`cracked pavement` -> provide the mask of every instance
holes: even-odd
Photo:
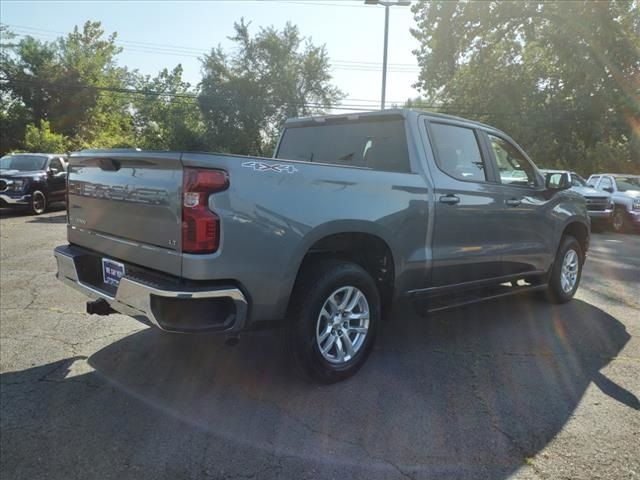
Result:
[[[15,479],[110,479],[269,479],[274,478],[459,479],[631,479],[640,478],[640,297],[640,235],[594,234],[580,289],[574,302],[555,307],[535,296],[516,297],[425,316],[404,305],[395,310],[393,322],[385,323],[372,356],[356,377],[335,386],[318,386],[301,381],[287,369],[276,331],[245,334],[237,347],[225,347],[220,337],[163,334],[120,315],[102,317],[85,315],[83,296],[55,281],[52,248],[65,242],[65,212],[56,211],[37,217],[0,212],[0,477]]]

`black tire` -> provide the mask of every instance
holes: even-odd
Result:
[[[374,281],[368,273],[357,264],[338,260],[324,260],[304,266],[293,292],[284,330],[285,345],[288,355],[297,369],[307,377],[321,383],[329,384],[343,380],[355,374],[365,362],[372,349],[381,317],[380,296]],[[368,327],[361,341],[358,332],[332,331],[332,322],[341,317],[339,314],[321,316],[321,312],[333,294],[338,295],[332,299],[344,299],[349,291],[348,286],[355,289],[350,291],[362,301],[356,290],[360,292],[368,305]],[[352,345],[352,334],[354,339],[352,348],[358,347],[353,355],[343,355],[351,358],[341,362],[337,360],[331,362],[324,355],[331,356],[334,350],[339,357],[337,349],[346,350],[346,343],[337,339],[346,334],[350,345]],[[337,337],[333,341],[332,347],[323,355],[318,344],[328,344],[319,339],[330,330],[330,335]],[[350,322],[356,322],[360,320],[347,320],[341,325],[349,325],[348,329],[352,328]],[[323,324],[327,324],[322,334],[318,332]],[[345,289],[344,296],[340,297],[340,290]],[[365,308],[354,306],[362,313]],[[363,327],[356,325],[361,331]]]
[[[628,221],[626,212],[621,208],[616,208],[613,215],[611,222],[612,229],[617,233],[626,233],[628,230]]]
[[[584,260],[584,254],[579,243],[573,236],[567,235],[562,238],[553,266],[549,280],[547,291],[547,298],[553,303],[566,303],[572,299],[579,286]],[[570,289],[566,288],[570,283],[563,286],[563,265],[568,257],[570,251],[574,252],[577,258],[576,263],[575,280]]]
[[[39,215],[45,212],[47,208],[48,202],[46,195],[42,191],[38,190],[34,190],[31,195],[31,199],[29,205],[29,210],[31,214],[35,215]]]

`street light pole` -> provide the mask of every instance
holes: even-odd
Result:
[[[398,0],[394,2],[379,0],[365,0],[365,4],[370,5],[381,5],[385,7],[385,18],[384,41],[383,57],[382,80],[381,103],[381,109],[385,110],[386,90],[387,63],[388,51],[388,39],[389,17],[389,8],[392,6],[407,6],[411,4],[410,0]]]
[[[388,48],[388,38],[389,16],[389,5],[385,5],[385,20],[384,41],[383,60],[382,81],[381,104],[381,109],[384,110],[385,109],[386,87],[387,62]]]

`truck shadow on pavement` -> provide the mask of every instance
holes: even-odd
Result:
[[[20,432],[9,427],[41,418],[48,434],[28,438],[62,459],[76,457],[74,442],[55,442],[56,428],[77,428],[85,442],[94,442],[96,450],[117,444],[124,450],[143,450],[151,456],[155,450],[148,442],[161,442],[163,451],[184,452],[183,468],[188,469],[190,452],[199,451],[194,439],[187,445],[179,433],[159,438],[138,434],[167,424],[178,430],[203,431],[216,438],[201,441],[254,449],[319,465],[345,465],[368,478],[402,476],[417,478],[428,476],[506,478],[548,444],[567,422],[592,381],[604,393],[629,408],[640,410],[640,403],[634,395],[599,372],[622,350],[630,337],[622,323],[596,307],[578,300],[562,306],[551,306],[532,297],[495,301],[420,318],[409,308],[397,310],[395,320],[385,324],[379,334],[377,347],[361,371],[349,381],[329,386],[308,384],[289,373],[275,331],[246,334],[237,347],[225,347],[219,337],[170,335],[149,328],[117,341],[87,359],[94,372],[68,376],[76,358],[1,376],[4,385],[36,381],[45,389],[36,409],[4,395],[4,451],[20,439]],[[92,463],[111,462],[102,454],[92,458]],[[55,420],[43,415],[55,411]]]
[[[67,224],[67,219],[66,210],[64,206],[60,209],[55,210],[56,214],[55,215],[51,215],[35,216],[27,221],[28,223],[43,224]],[[54,209],[49,212],[54,213]],[[59,211],[61,213],[56,213]]]
[[[41,215],[34,215],[25,209],[20,209],[0,208],[0,218],[32,217],[27,223],[67,223],[66,214],[66,204],[63,202],[58,202],[50,205],[45,213]],[[59,215],[58,212],[62,212]]]

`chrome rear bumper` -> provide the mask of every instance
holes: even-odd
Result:
[[[57,278],[64,283],[81,292],[93,300],[103,299],[117,312],[130,316],[144,323],[155,326],[163,330],[182,333],[209,332],[229,333],[234,334],[244,330],[247,321],[248,307],[246,298],[240,289],[235,287],[195,288],[176,289],[171,287],[165,288],[161,285],[150,285],[136,278],[131,278],[126,275],[121,278],[114,295],[92,285],[82,281],[78,272],[77,259],[87,254],[84,250],[68,245],[55,248],[54,253],[58,265]],[[163,319],[164,312],[157,306],[164,302],[153,301],[159,298],[173,300],[181,302],[192,300],[196,301],[206,299],[228,299],[232,301],[235,308],[223,319],[219,319],[209,328],[184,328],[168,325]]]

